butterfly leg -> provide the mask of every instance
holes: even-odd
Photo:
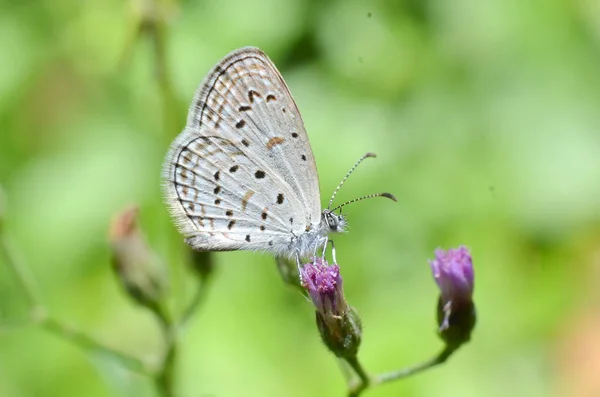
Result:
[[[301,286],[303,283],[303,281],[301,269],[301,264],[300,255],[298,250],[296,250],[295,255],[296,260],[297,268],[300,284]]]
[[[323,249],[322,254],[321,256],[323,260],[325,259],[326,251],[327,246],[329,239],[326,235],[321,241],[323,245]],[[315,253],[314,255],[316,259],[316,252],[318,248],[321,244],[317,244],[315,247]]]
[[[324,237],[324,241],[322,255],[322,259],[325,260],[326,250],[328,243],[331,243],[332,247],[332,255],[333,263],[336,264],[337,264],[336,254],[335,247],[333,240],[329,239],[328,237]],[[315,251],[315,255],[316,257],[316,253]]]
[[[332,254],[333,264],[337,264],[336,253],[334,242],[333,240],[327,240],[331,243],[332,247]]]

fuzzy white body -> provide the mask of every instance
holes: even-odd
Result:
[[[241,250],[266,251],[276,256],[286,257],[292,259],[298,257],[307,257],[316,255],[323,246],[328,240],[328,235],[333,232],[340,232],[344,230],[341,227],[334,231],[330,227],[325,221],[323,221],[311,229],[296,236],[291,234],[285,237],[277,237],[268,242],[266,248],[263,242],[254,243],[245,241],[232,244],[232,241],[224,241],[205,234],[199,234],[186,238],[186,243],[199,250],[218,251]],[[340,216],[340,226],[344,225],[344,220]]]

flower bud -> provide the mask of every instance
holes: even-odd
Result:
[[[448,345],[455,348],[468,341],[476,322],[476,314],[475,307],[472,297],[474,286],[474,274],[470,252],[466,247],[462,246],[456,249],[443,250],[438,248],[435,252],[435,259],[429,261],[435,281],[442,292],[438,301],[437,314],[440,336]]]
[[[191,268],[201,281],[205,281],[213,274],[214,268],[213,256],[211,252],[203,251],[198,251],[190,249],[190,260]]]
[[[300,289],[303,294],[306,294],[306,291],[302,285],[296,262],[286,258],[282,257],[275,257],[277,268],[282,279],[285,283]]]
[[[137,221],[138,207],[132,207],[117,215],[112,222],[109,234],[109,240],[112,257],[113,269],[117,275],[120,282],[130,297],[139,304],[144,306],[156,312],[160,310],[162,300],[167,290],[167,272],[164,264],[149,247],[137,227]]]
[[[355,310],[348,305],[343,295],[342,280],[338,265],[329,266],[324,259],[316,258],[314,262],[305,264],[301,270],[302,285],[306,290],[316,309],[316,322],[323,342],[336,356],[346,358],[356,356],[361,341],[362,327],[360,318]]]

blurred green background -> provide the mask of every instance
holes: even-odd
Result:
[[[182,265],[186,250],[163,205],[159,186],[161,164],[169,143],[181,129],[194,91],[209,69],[229,51],[248,44],[262,48],[279,67],[298,103],[317,159],[324,202],[355,160],[369,150],[379,155],[358,168],[338,196],[339,201],[378,191],[392,191],[400,202],[366,201],[346,208],[351,232],[335,238],[347,299],[361,313],[365,329],[359,357],[370,372],[382,372],[428,359],[443,347],[436,335],[435,308],[438,293],[427,262],[436,247],[469,246],[474,259],[478,322],[472,341],[442,366],[415,377],[366,392],[367,396],[600,396],[600,189],[600,2],[592,0],[323,1],[312,0],[200,1],[165,2],[113,0],[95,1],[0,1],[0,183],[4,190],[5,233],[32,272],[53,315],[113,347],[140,357],[154,357],[162,344],[155,318],[129,301],[111,273],[107,237],[110,219],[129,204],[139,203],[142,229],[152,248],[171,265],[171,306],[181,309],[193,294],[192,276]],[[206,300],[180,343],[176,380],[179,396],[343,396],[346,383],[333,356],[322,346],[315,326],[312,306],[281,280],[270,256],[248,253],[218,253],[216,273]],[[35,327],[22,325],[28,318],[27,300],[14,275],[3,261],[0,267],[0,396],[153,396],[153,384],[104,356],[86,354],[76,346]],[[149,32],[153,21],[165,21],[158,44]],[[141,14],[146,24],[139,39],[135,37]]]

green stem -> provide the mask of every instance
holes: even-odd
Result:
[[[154,17],[151,21],[146,21],[149,29],[148,33],[154,45],[155,57],[155,72],[163,103],[164,140],[168,141],[178,132],[177,109],[177,103],[168,69],[167,54],[167,27],[165,15]],[[175,365],[178,352],[177,344],[178,332],[177,324],[169,313],[165,311],[158,314],[164,333],[165,349],[160,369],[155,379],[155,384],[160,394],[164,397],[173,397],[175,393]],[[165,11],[168,1],[156,1],[154,5],[155,9]],[[178,266],[173,269],[173,279],[182,280],[181,270]],[[197,305],[201,299],[196,295],[191,305]],[[186,319],[191,315],[186,315]]]
[[[369,387],[371,380],[369,376],[363,367],[358,360],[356,356],[353,357],[347,358],[346,357],[346,361],[355,372],[358,376],[358,383],[350,387],[348,395],[350,397],[358,397],[363,391]]]
[[[353,378],[353,374],[349,367],[348,363],[343,359],[342,360],[341,358],[337,360],[341,371],[342,371],[343,375],[349,385],[351,383]]]
[[[171,397],[175,396],[175,384],[174,380],[175,376],[175,367],[176,357],[178,353],[177,344],[177,337],[178,339],[177,328],[172,316],[165,310],[156,313],[163,331],[165,349],[160,367],[156,374],[155,380],[155,384],[161,396],[166,397]]]
[[[133,51],[138,40],[142,32],[142,19],[139,10],[135,10],[130,12],[128,17],[130,21],[127,24],[128,31],[126,34],[125,43],[122,51],[117,65],[119,69],[124,69],[129,63],[132,56]]]
[[[50,317],[40,319],[39,324],[42,328],[76,345],[82,349],[91,352],[102,353],[117,359],[121,363],[129,369],[142,375],[151,376],[153,372],[151,367],[146,363],[138,359],[108,347],[75,329],[64,324]]]
[[[161,18],[153,23],[150,31],[151,39],[153,40],[155,52],[155,72],[162,98],[163,104],[163,110],[165,137],[166,140],[171,140],[173,136],[178,133],[177,103],[172,83],[169,77],[170,76],[167,59],[167,49],[166,24]]]
[[[446,346],[443,351],[431,359],[417,365],[410,367],[378,375],[374,378],[374,384],[378,385],[407,377],[426,370],[443,363],[456,351],[456,348]]]
[[[358,376],[358,382],[349,387],[348,397],[357,397],[365,390],[370,387],[374,387],[386,383],[414,375],[421,372],[443,363],[455,352],[457,348],[446,346],[438,355],[429,360],[411,367],[406,368],[381,374],[374,377],[371,379],[355,357],[345,360],[351,366]]]
[[[0,234],[0,248],[7,264],[14,272],[17,280],[25,293],[30,307],[30,314],[31,320],[28,324],[35,324],[48,331],[74,344],[87,351],[100,352],[117,359],[124,365],[133,371],[146,375],[151,375],[152,371],[148,365],[140,360],[105,346],[90,337],[71,327],[67,326],[52,318],[48,314],[42,301],[41,295],[31,272],[21,257],[10,243],[5,234]]]
[[[178,354],[177,343],[181,332],[189,322],[206,296],[206,283],[202,283],[198,282],[196,292],[190,303],[180,318],[176,323],[172,320],[170,316],[160,315],[158,317],[163,327],[166,349],[161,367],[155,380],[157,388],[163,397],[170,397],[174,396],[174,388],[175,366],[176,358]]]
[[[42,300],[40,292],[34,277],[29,268],[10,242],[5,234],[1,233],[0,236],[0,249],[7,265],[9,266],[14,273],[18,282],[25,293],[28,302],[33,311],[42,306]]]
[[[157,374],[155,381],[156,386],[161,396],[166,397],[171,397],[175,396],[175,363],[178,352],[177,345],[177,336],[173,328],[169,328],[165,333],[166,348],[161,367]]]
[[[178,331],[185,329],[185,328],[191,320],[204,300],[207,290],[208,282],[203,282],[205,283],[198,282],[196,287],[196,291],[190,303],[184,311],[178,323]]]

